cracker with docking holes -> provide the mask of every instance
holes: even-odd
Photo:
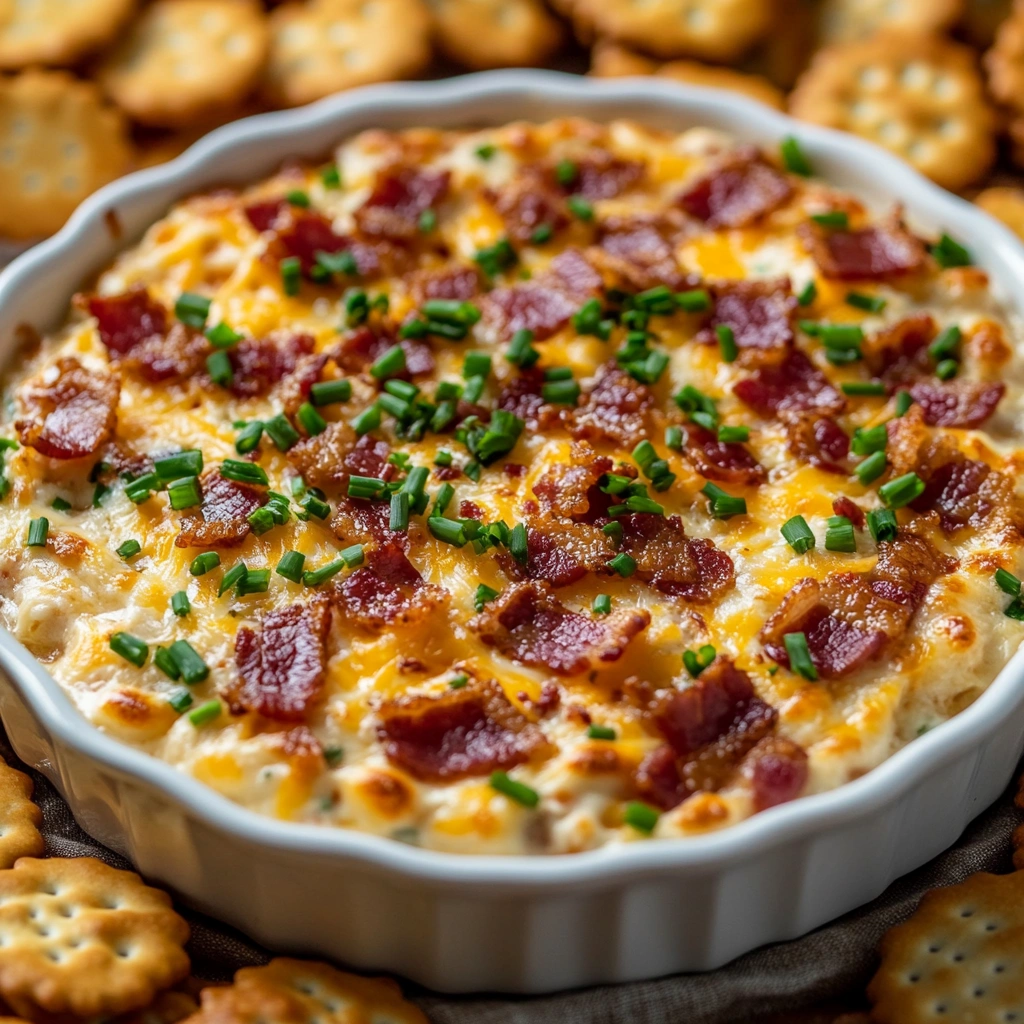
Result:
[[[973,199],[977,205],[1005,224],[1024,240],[1024,189],[1014,186],[994,186],[984,190]]]
[[[727,68],[680,60],[660,63],[613,43],[599,42],[593,51],[590,74],[596,77],[654,76],[695,85],[723,89],[739,93],[778,109],[784,109],[785,101],[783,93],[765,78],[740,72]]]
[[[145,885],[137,874],[112,868],[95,858],[41,859],[20,858],[11,869],[0,871],[0,998],[17,1013],[30,1018],[47,1013],[85,1017],[123,1013],[145,1007],[157,993],[187,976],[190,964],[183,948],[190,932],[185,921],[173,911],[168,894]]]
[[[105,90],[133,119],[143,124],[161,127],[180,127],[238,104],[255,86],[269,49],[269,30],[263,10],[251,0],[155,0],[132,26],[123,39],[99,64],[98,79]]]
[[[42,819],[41,811],[30,799],[33,789],[31,780],[24,774],[0,761],[0,869],[11,867],[18,858],[25,856],[40,856],[46,847],[39,829]]]
[[[1009,132],[1013,145],[1013,156],[1018,165],[1024,165],[1024,0],[1017,0],[1009,17],[999,26],[992,48],[985,54],[984,61],[990,91],[997,101],[1005,107],[1009,114]]]
[[[768,30],[771,20],[772,0],[575,0],[571,11],[579,35],[588,42],[597,37],[606,38],[665,59],[680,57],[695,57],[718,61],[730,61],[739,57]]]
[[[873,1004],[872,1019],[881,1024],[916,1024],[937,1021],[1003,1022],[1024,1020],[1024,872],[1005,875],[975,873],[960,884],[927,892],[910,920],[886,932],[880,947],[881,964],[867,991]]]
[[[879,34],[867,40],[827,47],[819,51],[790,96],[790,111],[798,118],[852,132],[879,144],[903,158],[939,184],[956,191],[978,179],[989,168],[995,156],[995,113],[987,101],[971,49],[938,37],[891,34]]]
[[[363,0],[307,0],[280,5],[271,15],[271,46],[262,86],[268,100],[282,106],[297,106],[355,86],[417,76],[431,59],[430,18],[422,0],[377,0],[369,5]]]
[[[71,65],[110,42],[131,15],[135,7],[134,0],[34,0],[0,0],[0,69],[15,70],[37,64],[58,65]]]
[[[111,1019],[104,1024],[178,1024],[198,1009],[197,1001],[192,995],[181,991],[169,991],[159,994],[155,1000],[143,1009]],[[5,1023],[0,1017],[0,1024]]]
[[[434,35],[440,49],[448,57],[470,68],[481,70],[492,68],[541,65],[552,53],[562,39],[559,23],[548,12],[541,0],[431,0]]]
[[[64,72],[30,71],[12,78],[0,78],[0,196],[0,236],[15,239],[28,239],[56,232],[77,205],[91,193],[122,173],[130,162],[131,148],[123,115],[104,100],[96,86],[76,79]]]
[[[825,0],[819,14],[820,39],[826,43],[846,42],[866,38],[880,31],[894,31],[923,34],[944,31],[956,22],[962,13],[963,0],[902,0],[898,4],[888,0]]]
[[[244,968],[236,973],[232,986],[204,989],[201,995],[201,1009],[182,1024],[261,1024],[272,1021],[276,1024],[364,1024],[372,1021],[383,1024],[429,1024],[422,1012],[403,998],[398,985],[387,979],[370,979],[343,972],[323,963],[279,958],[262,967]]]

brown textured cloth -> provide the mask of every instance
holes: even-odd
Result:
[[[872,903],[800,939],[757,950],[716,971],[534,998],[437,997],[421,992],[412,994],[434,1024],[637,1024],[724,1024],[735,1021],[752,1022],[768,1014],[799,1010],[863,985],[874,969],[876,943],[888,928],[909,916],[926,889],[956,883],[977,870],[1004,871],[1010,867],[1010,833],[1022,816],[1013,806],[1013,786],[998,803],[969,826],[957,846],[893,885]],[[228,980],[236,969],[265,962],[269,954],[237,932],[200,915],[184,910],[193,932],[189,948],[196,975],[211,980]],[[0,756],[29,773],[35,785],[35,799],[42,808],[48,853],[55,856],[96,856],[117,867],[131,867],[122,858],[96,843],[77,826],[65,802],[43,776],[20,763],[0,731]]]

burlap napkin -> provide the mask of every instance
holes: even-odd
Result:
[[[421,992],[412,993],[434,1024],[718,1024],[753,1021],[770,1014],[801,1009],[864,984],[874,969],[877,941],[889,927],[910,915],[926,889],[955,883],[977,870],[1005,871],[1010,867],[1010,833],[1022,817],[1011,802],[1015,784],[994,806],[967,829],[957,846],[893,885],[876,901],[801,939],[757,950],[712,973],[675,976],[655,981],[605,987],[538,998],[437,997]],[[35,798],[42,808],[48,852],[56,856],[96,856],[117,867],[131,866],[86,835],[74,821],[66,804],[44,777],[20,763],[0,731],[0,756],[29,773],[35,784]],[[193,930],[190,951],[197,975],[212,980],[228,980],[237,968],[264,962],[270,954],[236,932],[205,917],[183,910]]]

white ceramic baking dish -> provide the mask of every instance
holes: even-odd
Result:
[[[1005,787],[1021,752],[1024,726],[1024,651],[1017,656],[973,706],[905,748],[866,776],[838,790],[771,809],[726,831],[693,839],[643,842],[557,858],[466,857],[424,851],[366,834],[281,823],[246,811],[168,765],[119,743],[87,724],[41,665],[5,632],[0,635],[0,713],[17,754],[56,783],[85,831],[130,858],[143,874],[276,950],[325,955],[359,968],[393,971],[443,991],[537,992],[713,968],[758,945],[799,935],[877,896],[891,881],[944,850]],[[89,198],[57,236],[24,254],[0,276],[0,358],[10,355],[19,323],[46,330],[63,320],[71,293],[181,197],[212,186],[250,181],[270,172],[287,156],[320,157],[340,140],[366,127],[466,126],[576,114],[598,119],[629,117],[671,129],[710,124],[773,148],[785,134],[797,134],[820,175],[879,204],[903,201],[914,221],[965,239],[1008,303],[1024,296],[1024,249],[1009,232],[974,207],[933,186],[895,158],[855,138],[801,124],[735,95],[646,80],[592,81],[548,72],[498,72],[433,83],[391,85],[355,91],[300,110],[262,115],[218,129],[172,163],[127,177]],[[111,234],[112,210],[123,234]]]

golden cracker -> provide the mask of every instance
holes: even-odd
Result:
[[[1012,861],[1014,868],[1019,871],[1024,869],[1024,824],[1017,826],[1011,836],[1011,845],[1013,850]]]
[[[94,858],[19,858],[12,869],[0,871],[0,997],[17,1013],[31,1018],[41,1013],[68,1013],[82,1017],[123,1013],[147,1006],[157,993],[187,976],[190,961],[182,948],[190,933],[186,922],[172,910],[170,896],[144,884],[136,873],[114,869]]]
[[[547,11],[541,0],[433,0],[431,7],[434,35],[440,50],[449,58],[470,68],[481,70],[492,68],[541,65],[560,44],[562,36],[559,24]]]
[[[139,123],[160,127],[178,127],[215,116],[220,111],[240,103],[256,84],[269,47],[269,28],[261,7],[248,0],[155,0],[132,26],[122,41],[104,58],[97,71],[98,80],[115,102]]]
[[[0,761],[0,869],[10,868],[18,858],[25,856],[40,856],[46,847],[39,829],[42,819],[41,811],[31,800],[33,786],[28,776]]]
[[[587,41],[600,36],[662,58],[693,57],[719,61],[730,61],[739,57],[769,29],[773,0],[616,0],[574,0],[572,13],[578,34]]]
[[[967,41],[978,47],[987,47],[993,42],[998,26],[1009,16],[1014,0],[965,0],[964,11],[961,21],[961,28]]]
[[[371,1021],[392,1024],[429,1024],[422,1012],[404,999],[397,984],[386,979],[371,979],[343,972],[323,963],[279,958],[262,967],[245,968],[237,972],[232,986],[204,989],[201,995],[201,1009],[182,1024],[263,1024],[266,1020],[278,1024],[354,1024]]]
[[[944,31],[957,22],[963,11],[963,0],[904,0],[896,5],[890,0],[825,0],[821,8],[819,24],[821,40],[826,43],[848,42],[866,38],[880,31],[893,31],[924,34]]]
[[[743,63],[739,70],[762,76],[784,91],[789,91],[808,64],[817,46],[817,0],[772,0],[772,25],[785,25],[785,31],[771,31]]]
[[[298,106],[351,87],[415,76],[425,68],[431,57],[429,14],[421,0],[378,0],[370,6],[362,0],[309,0],[284,4],[271,14],[271,46],[262,86],[267,99],[280,106]]]
[[[109,1024],[178,1024],[199,1008],[196,999],[186,992],[168,991],[157,996],[154,1002],[142,1009],[125,1015],[120,1015],[109,1020]],[[5,1024],[1,1018],[0,1024]]]
[[[600,43],[593,50],[591,74],[597,77],[612,77],[652,75],[694,85],[723,89],[739,93],[777,109],[785,109],[784,94],[770,82],[760,76],[746,74],[727,68],[703,64],[693,61],[672,61],[661,64],[614,44]]]
[[[111,42],[134,11],[136,0],[34,0],[30,3],[13,0],[0,1],[0,70],[19,70],[36,64],[71,65]]]
[[[864,41],[835,45],[819,51],[790,98],[790,112],[802,119],[856,133],[896,153],[939,184],[954,190],[967,186],[986,172],[995,157],[995,114],[986,99],[972,50],[941,38],[882,33]]]
[[[890,930],[883,938],[880,949],[882,963],[867,989],[873,1005],[872,1018],[880,1024],[916,1024],[940,1020],[967,1021],[983,1024],[1024,1019],[1024,872],[1001,875],[976,873],[960,884],[927,892],[910,920]]]
[[[984,190],[975,197],[975,203],[984,210],[1004,223],[1024,240],[1024,189],[1013,186],[994,186]]]
[[[64,72],[29,71],[12,78],[0,79],[0,192],[6,199],[0,206],[0,237],[29,239],[55,232],[79,203],[91,193],[122,173],[129,164],[131,149],[123,116],[104,101],[98,89],[91,83],[80,81]]]
[[[1011,152],[1015,163],[1024,167],[1024,70],[1024,0],[1016,0],[1011,13],[998,27],[992,48],[985,54],[984,63],[990,91],[997,101],[1005,107],[1009,113],[1008,133],[1011,141]]]

